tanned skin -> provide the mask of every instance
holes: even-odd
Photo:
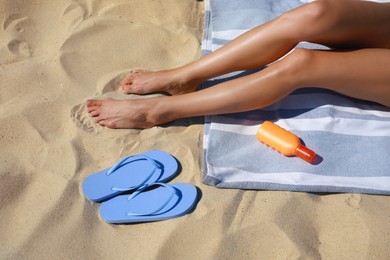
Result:
[[[167,92],[168,96],[134,100],[87,100],[86,105],[89,115],[100,125],[111,128],[148,128],[180,118],[248,111],[261,108],[276,102],[298,88],[313,86],[332,90],[353,97],[376,102],[390,107],[390,3],[379,3],[355,0],[317,0],[290,11],[267,23],[248,31],[216,51],[194,62],[175,69],[154,72],[148,71],[134,71],[127,76],[120,87],[121,91],[128,94],[144,94],[158,92]],[[207,89],[196,91],[199,84],[213,77],[235,71],[254,69],[275,61],[287,54],[301,41],[316,43],[332,47],[329,51],[297,49],[284,58],[251,75],[224,82]]]

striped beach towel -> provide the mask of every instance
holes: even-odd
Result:
[[[347,97],[330,91],[311,88],[305,88],[294,92],[279,102],[262,109],[243,113],[209,116],[205,118],[204,141],[204,170],[203,183],[220,188],[256,189],[259,190],[284,190],[310,192],[341,192],[379,194],[390,194],[390,109],[377,104]],[[205,0],[205,31],[202,45],[203,55],[209,54],[244,32],[276,17],[285,12],[305,3],[305,1],[293,0]],[[321,159],[318,164],[310,164],[296,157],[285,157],[257,141],[255,135],[259,126],[266,120],[270,120],[300,137],[308,147],[315,151]],[[250,73],[250,71],[240,71],[212,79],[204,83],[203,87],[210,87],[223,81]],[[312,48],[324,48],[321,46],[302,42],[299,47]]]

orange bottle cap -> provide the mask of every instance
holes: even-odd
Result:
[[[301,144],[300,143],[296,149],[295,154],[295,155],[306,161],[310,163],[312,163],[315,157],[316,157],[316,153],[308,148],[304,146]]]

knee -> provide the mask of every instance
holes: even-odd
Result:
[[[283,59],[282,60],[283,63],[286,68],[300,70],[301,67],[306,67],[313,63],[315,60],[315,51],[308,49],[300,48],[296,48],[298,49],[295,49],[288,55]]]
[[[309,75],[306,75],[311,72],[311,68],[314,68],[316,63],[317,59],[316,51],[300,48],[298,48],[293,51],[290,54],[280,61],[281,70],[286,78],[290,79],[292,84],[296,86],[300,86],[305,80]]]
[[[307,25],[315,26],[319,33],[324,33],[329,31],[339,24],[343,18],[343,13],[344,5],[343,1],[335,0],[316,0],[307,5],[306,11],[305,15],[307,16]]]
[[[338,22],[341,18],[337,11],[339,8],[340,3],[337,3],[338,0],[317,0],[293,10],[282,15],[280,18],[289,28],[289,31],[294,35],[300,37],[311,37],[316,35],[320,35],[328,31],[334,27]],[[305,40],[304,38],[299,40]]]
[[[304,14],[308,20],[313,21],[320,21],[326,19],[332,12],[332,1],[328,0],[316,0],[304,6]]]
[[[300,48],[296,48],[286,57],[289,62],[290,63],[306,65],[308,65],[308,63],[313,61],[315,58],[315,51],[310,49]]]

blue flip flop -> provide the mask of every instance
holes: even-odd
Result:
[[[134,190],[146,184],[150,184],[156,182],[164,182],[174,177],[178,170],[178,164],[175,158],[171,155],[165,152],[158,150],[154,150],[140,154],[127,157],[118,162],[117,164],[110,168],[98,172],[89,176],[83,181],[82,188],[85,197],[89,200],[95,202],[100,202],[126,191]]]
[[[100,209],[100,215],[104,221],[114,224],[127,223],[147,222],[164,220],[181,216],[192,210],[195,205],[197,198],[197,190],[195,186],[184,183],[178,183],[171,185],[160,183],[155,183],[150,185],[146,185],[140,188],[130,195],[120,195],[102,203]]]

